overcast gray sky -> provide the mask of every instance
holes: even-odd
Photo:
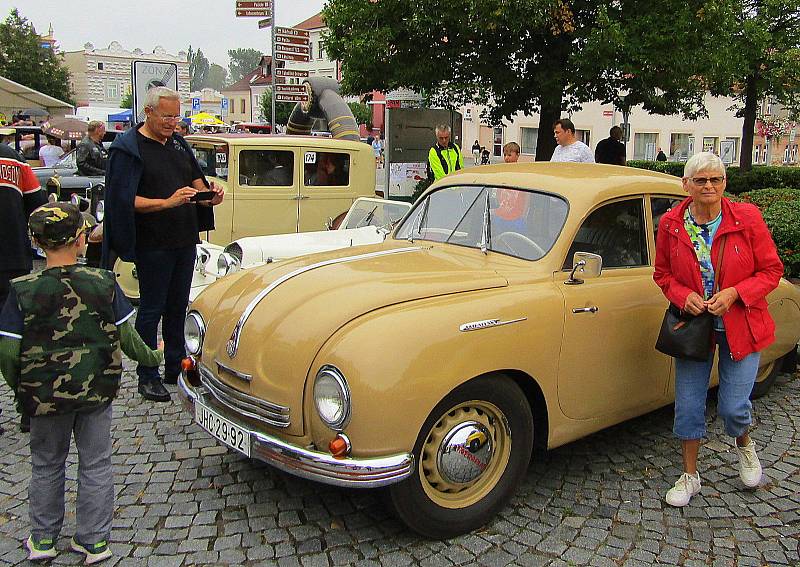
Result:
[[[228,64],[227,49],[254,48],[266,53],[270,50],[270,36],[268,30],[258,30],[258,18],[235,18],[235,0],[127,0],[0,0],[0,18],[5,19],[12,8],[17,7],[21,15],[32,22],[38,33],[46,33],[52,22],[55,37],[62,51],[80,50],[87,41],[104,48],[116,39],[127,51],[138,47],[149,53],[160,44],[170,53],[187,50],[189,45],[201,49],[208,59],[227,68]],[[289,27],[308,18],[322,9],[325,0],[275,0],[276,24]]]

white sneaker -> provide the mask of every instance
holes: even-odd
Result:
[[[739,476],[745,486],[749,488],[754,488],[759,485],[762,477],[762,467],[756,452],[754,441],[751,439],[749,444],[743,447],[736,446],[739,457]]]
[[[666,493],[666,502],[671,505],[677,507],[682,507],[688,504],[692,496],[700,492],[701,486],[699,472],[692,475],[688,473],[683,473],[674,486]]]

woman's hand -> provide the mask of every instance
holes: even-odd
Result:
[[[733,286],[720,291],[705,302],[706,307],[710,313],[716,316],[722,316],[728,311],[733,303],[739,299],[739,295],[737,291]]]
[[[706,309],[706,303],[700,295],[696,292],[692,292],[687,296],[683,311],[695,316],[702,314]]]

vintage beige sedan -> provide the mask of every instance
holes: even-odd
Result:
[[[490,166],[465,170],[434,183],[384,243],[305,256],[236,273],[209,286],[195,301],[185,323],[189,358],[179,384],[186,404],[201,426],[228,446],[296,475],[334,485],[364,488],[386,486],[397,515],[413,529],[430,537],[445,538],[480,527],[506,504],[525,475],[534,446],[555,447],[673,402],[673,360],[653,349],[667,303],[652,279],[656,228],[662,214],[684,196],[677,178],[636,169],[590,164],[537,163]],[[800,292],[784,280],[768,299],[778,327],[778,340],[763,353],[759,380],[766,385],[800,338]]]

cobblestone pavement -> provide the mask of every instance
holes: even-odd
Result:
[[[443,542],[427,540],[407,531],[389,512],[380,492],[337,489],[298,479],[225,449],[194,425],[177,400],[167,404],[144,402],[136,393],[130,362],[126,360],[126,375],[114,419],[114,465],[117,494],[112,546],[115,556],[106,565],[166,566],[195,565],[266,565],[291,566],[366,565],[387,566],[416,565],[626,565],[800,565],[800,376],[781,375],[771,393],[755,404],[756,423],[753,432],[765,468],[766,484],[754,491],[741,490],[730,446],[722,442],[719,419],[712,424],[710,438],[701,451],[702,491],[686,509],[672,509],[663,502],[663,494],[679,475],[677,443],[671,438],[672,409],[668,407],[534,458],[522,487],[505,510],[481,531]],[[0,565],[27,565],[21,543],[29,531],[26,499],[30,471],[27,435],[19,433],[7,386],[0,389],[4,434],[0,439]],[[61,552],[54,565],[77,565],[80,557],[66,549],[74,528],[76,457],[69,455],[67,521],[57,546]]]

